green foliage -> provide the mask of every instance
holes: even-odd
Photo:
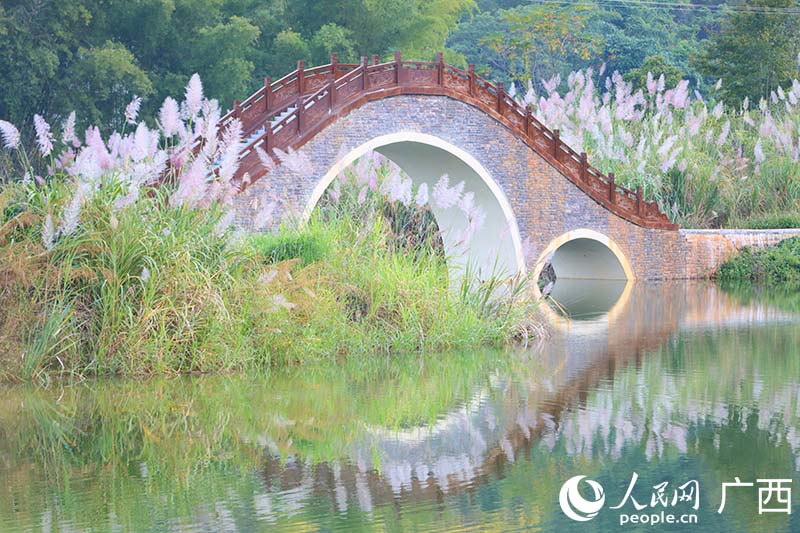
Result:
[[[272,44],[272,53],[270,59],[270,71],[278,73],[287,73],[293,70],[296,66],[296,62],[300,59],[309,58],[310,54],[309,46],[300,34],[290,29],[281,32],[276,35]]]
[[[541,2],[524,3],[513,1],[479,1],[481,12],[471,17],[462,19],[448,37],[448,46],[460,52],[484,74],[501,80],[524,79],[527,70],[535,82],[560,74],[564,80],[569,72],[605,62],[607,72],[618,71],[623,74],[640,67],[649,56],[660,56],[665,64],[673,66],[695,81],[699,76],[690,61],[690,56],[697,53],[710,28],[720,18],[718,13],[703,6],[721,4],[716,0],[705,2],[682,0],[681,4],[691,4],[693,8],[671,10],[665,5],[660,6],[625,3],[583,2],[565,7]],[[525,64],[525,53],[531,53],[529,64]],[[489,46],[478,46],[482,41]]]
[[[646,90],[646,83],[649,73],[657,80],[663,74],[666,86],[673,87],[686,77],[684,72],[678,67],[670,63],[664,58],[658,55],[652,55],[645,58],[640,66],[632,69],[625,73],[624,79],[633,83],[635,89],[641,88]]]
[[[662,5],[661,8],[633,3],[608,7],[604,10],[605,16],[598,21],[598,29],[605,37],[603,59],[607,64],[607,70],[612,71],[616,70],[623,74],[642,66],[649,56],[660,56],[666,64],[675,66],[692,80],[696,80],[699,76],[690,61],[690,56],[698,51],[709,27],[714,24],[719,17],[718,12],[706,9],[705,5],[720,5],[720,1],[681,0],[675,4],[690,4],[692,8],[671,10]],[[646,78],[646,70],[642,73]]]
[[[698,70],[712,79],[723,78],[721,94],[726,100],[739,103],[747,97],[754,101],[769,96],[771,90],[791,83],[798,73],[797,57],[800,50],[800,17],[792,14],[733,11],[727,14],[719,31],[713,34],[695,60]],[[795,0],[750,0],[744,5],[771,8],[791,8],[799,6]]]
[[[327,254],[327,245],[326,236],[320,232],[310,231],[300,233],[283,228],[280,233],[260,234],[251,236],[248,243],[263,260],[267,264],[274,264],[293,259],[300,259],[303,266],[322,260]]]
[[[735,218],[728,221],[727,226],[733,228],[770,229],[800,228],[800,213],[784,212],[782,213],[776,213],[750,216],[745,218]]]
[[[402,49],[408,59],[431,59],[436,52],[444,50],[447,36],[461,15],[475,6],[473,0],[396,0],[377,2],[370,0],[338,0],[333,2],[261,0],[148,0],[106,3],[83,0],[67,3],[48,0],[33,3],[14,0],[0,7],[0,118],[22,125],[36,112],[57,123],[75,109],[88,122],[119,129],[119,111],[135,94],[144,98],[143,115],[152,115],[166,96],[178,94],[195,71],[204,79],[206,95],[218,99],[224,108],[259,87],[265,75],[280,77],[294,69],[298,59],[313,63],[326,63],[331,53],[338,53],[341,60],[357,62],[358,56],[376,53],[386,58],[395,49]],[[464,61],[458,54],[450,51],[447,58],[455,63]]]
[[[102,45],[88,49],[79,47],[74,65],[69,72],[71,86],[82,87],[82,90],[54,95],[57,100],[62,100],[66,109],[68,105],[81,110],[86,119],[93,123],[101,123],[105,117],[113,116],[118,118],[110,122],[113,127],[121,128],[124,109],[134,96],[147,97],[154,92],[153,84],[147,75],[139,66],[133,54],[122,44],[108,41]]]
[[[327,63],[332,53],[337,53],[341,62],[358,62],[358,58],[355,52],[354,31],[334,23],[327,23],[320,27],[315,33],[311,41],[312,56],[314,61],[321,64]]]
[[[599,13],[592,5],[580,5],[569,7],[556,8],[551,5],[533,5],[502,12],[501,16],[505,23],[503,31],[490,34],[481,39],[481,43],[495,52],[509,68],[507,75],[512,79],[518,80],[539,79],[551,73],[558,72],[577,60],[584,61],[597,56],[601,49],[602,37],[591,29],[590,22]]]
[[[747,248],[720,267],[718,273],[718,278],[724,282],[743,281],[761,282],[768,284],[784,284],[800,289],[800,238],[794,237],[785,240],[773,247],[755,251]]]

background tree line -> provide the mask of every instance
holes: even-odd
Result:
[[[800,47],[800,8],[796,0],[737,0],[725,7],[720,0],[637,1],[603,0],[516,1],[512,0],[229,0],[4,0],[0,5],[0,117],[24,125],[35,112],[51,118],[63,117],[74,109],[84,121],[120,128],[123,108],[135,94],[144,98],[145,111],[151,111],[168,95],[181,93],[191,73],[200,72],[207,93],[226,106],[260,86],[265,75],[278,77],[292,70],[298,58],[314,64],[327,62],[330,53],[337,52],[342,61],[357,61],[359,56],[377,53],[387,58],[397,48],[409,59],[431,59],[436,51],[445,50],[447,61],[458,64],[475,63],[485,76],[500,81],[540,80],[604,62],[608,71],[617,70],[640,86],[649,71],[666,76],[668,84],[687,77],[698,88],[724,77],[722,95],[728,100],[757,99],[797,76]]]

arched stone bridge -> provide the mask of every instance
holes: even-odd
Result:
[[[334,55],[330,64],[306,70],[300,61],[297,70],[273,83],[268,77],[263,87],[224,116],[220,126],[239,117],[248,140],[240,155],[241,193],[234,199],[239,226],[248,226],[267,202],[276,201],[279,216],[293,211],[308,216],[332,180],[358,157],[374,150],[398,164],[415,183],[432,185],[445,173],[453,184],[463,180],[487,214],[487,222],[473,238],[468,252],[458,252],[449,236],[468,223],[464,214],[434,209],[450,257],[456,262],[470,262],[487,272],[498,267],[509,274],[533,270],[534,278],[549,261],[559,277],[614,279],[658,279],[699,277],[728,255],[707,237],[682,233],[653,203],[644,201],[639,194],[615,183],[613,174],[607,175],[590,165],[584,153],[579,154],[560,141],[558,130],[552,132],[530,115],[529,111],[505,93],[502,83],[494,85],[477,75],[471,65],[467,71],[444,63],[439,53],[435,62],[404,62],[398,52],[392,62],[379,63],[376,55],[371,64],[363,57],[360,64],[340,64]],[[308,166],[301,174],[291,170],[275,156],[275,150],[295,150]],[[257,157],[256,148],[262,149],[274,159],[276,167],[268,171]]]

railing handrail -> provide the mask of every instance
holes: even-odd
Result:
[[[247,127],[250,132],[263,125],[266,131],[243,147],[239,153],[242,158],[246,157],[264,142],[270,158],[275,147],[285,149],[301,144],[325,125],[337,109],[352,108],[360,102],[397,94],[440,94],[464,100],[496,118],[522,138],[530,148],[542,156],[585,193],[614,213],[636,224],[646,227],[674,230],[678,228],[658,208],[656,202],[647,202],[642,197],[640,188],[635,191],[617,184],[612,173],[607,175],[587,162],[586,153],[579,154],[561,140],[558,130],[550,130],[535,117],[528,108],[506,93],[502,84],[494,84],[475,73],[472,65],[468,71],[443,62],[439,53],[435,62],[415,61],[404,61],[397,52],[393,61],[369,64],[365,56],[359,64],[339,64],[333,56],[331,63],[307,69],[299,62],[297,69],[269,85],[271,91],[279,89],[291,83],[304,84],[296,80],[301,74],[304,80],[323,75],[329,76],[330,80],[309,94],[299,94],[281,106],[264,113],[256,123]],[[296,120],[297,130],[284,147],[270,146],[269,138]],[[319,105],[327,105],[328,109],[315,124],[307,125],[301,123],[301,117]],[[394,71],[393,84],[369,87],[369,75]],[[238,105],[239,110],[246,109],[265,94],[266,85]],[[407,80],[411,72],[434,71],[436,76],[428,76],[431,80]],[[336,97],[339,92],[353,83],[359,84],[344,101]],[[448,85],[446,75],[457,76],[462,84],[467,80],[468,92],[458,85]],[[295,105],[295,109],[273,125],[272,120]],[[490,105],[477,94],[483,90],[495,103]],[[267,169],[261,169],[251,176],[251,182],[266,174]],[[235,109],[220,120],[221,126],[235,114]],[[619,203],[619,198],[625,198],[630,204]]]

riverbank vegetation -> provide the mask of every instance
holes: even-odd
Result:
[[[800,289],[800,238],[794,237],[783,240],[775,246],[757,250],[746,248],[721,266],[718,271],[718,279],[726,283],[749,282],[786,287],[795,290]]]
[[[237,120],[220,133],[218,105],[203,98],[199,78],[192,78],[184,103],[166,99],[155,130],[139,121],[133,133],[115,133],[105,140],[94,127],[80,140],[74,130],[74,116],[67,121],[58,142],[43,118],[36,116],[39,154],[48,164],[49,175],[34,175],[16,129],[9,122],[0,122],[6,148],[29,173],[4,187],[0,196],[0,374],[7,379],[44,379],[53,375],[141,375],[271,368],[302,364],[312,360],[338,361],[351,356],[371,357],[407,351],[436,351],[503,343],[537,332],[530,318],[536,303],[526,298],[524,279],[451,277],[429,203],[441,200],[481,223],[481,211],[461,184],[450,186],[444,177],[428,198],[427,190],[412,191],[410,180],[377,156],[369,155],[339,178],[307,224],[274,220],[275,203],[267,202],[255,217],[253,235],[234,228],[231,200],[242,128]],[[125,114],[136,125],[136,100]],[[279,231],[263,235],[267,226],[281,226]]]

